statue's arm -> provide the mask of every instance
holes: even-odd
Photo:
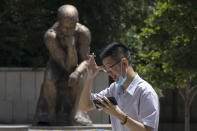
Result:
[[[65,51],[61,48],[57,40],[56,34],[53,30],[49,30],[45,33],[44,38],[44,42],[49,51],[50,54],[53,60],[59,64],[64,70],[69,71],[70,71],[70,67],[71,68],[69,64],[68,63],[67,61],[66,63],[66,55]]]
[[[90,50],[91,34],[88,28],[84,26],[82,26],[81,30],[80,28],[78,43],[77,43],[79,48],[78,50],[79,58],[80,62],[78,68],[77,66],[76,71],[80,72],[80,73],[84,71],[86,68],[87,61],[89,57],[90,51]]]

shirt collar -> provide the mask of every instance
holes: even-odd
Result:
[[[127,92],[131,95],[133,95],[137,87],[137,85],[143,81],[137,73],[136,74],[136,75],[133,80],[125,91]]]

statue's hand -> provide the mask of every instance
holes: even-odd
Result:
[[[72,47],[75,46],[75,37],[73,36],[64,36],[64,38],[63,38],[65,43],[68,47]]]
[[[74,71],[74,72],[70,74],[68,84],[70,86],[76,85],[79,81],[80,73],[78,71]]]

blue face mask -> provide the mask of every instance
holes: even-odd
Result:
[[[120,75],[118,83],[118,86],[121,87],[125,82],[127,78],[128,77],[124,77],[124,79],[122,75]]]
[[[121,87],[125,82],[127,78],[128,77],[123,77],[122,74],[122,62],[121,64],[121,74],[119,78],[118,85],[118,87]]]

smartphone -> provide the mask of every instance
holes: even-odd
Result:
[[[110,102],[114,105],[118,105],[117,101],[116,101],[115,97],[107,97]],[[97,104],[104,107],[105,106],[96,99],[94,100],[93,101],[93,102],[98,110],[99,108],[99,107],[95,105]],[[103,97],[102,100],[104,100],[105,101]]]

